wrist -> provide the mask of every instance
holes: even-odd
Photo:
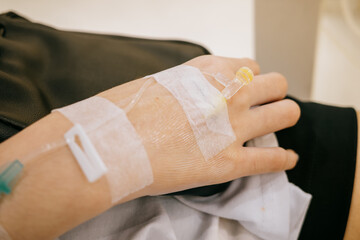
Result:
[[[20,239],[46,239],[55,237],[111,207],[111,202],[107,182],[104,176],[96,182],[91,184],[87,181],[69,149],[65,145],[52,151],[36,156],[28,161],[24,162],[24,168],[21,177],[18,181],[11,194],[3,198],[0,204],[0,223],[6,229],[13,240]],[[71,123],[62,118],[61,114],[55,113],[46,117],[23,131],[1,145],[1,161],[18,158],[20,156],[27,156],[32,150],[47,143],[55,141],[63,137],[64,132],[71,128]],[[41,128],[37,127],[41,124]],[[55,128],[50,126],[58,126]]]

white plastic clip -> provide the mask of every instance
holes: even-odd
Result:
[[[100,157],[87,135],[83,129],[80,124],[75,124],[69,131],[65,133],[65,139],[68,145],[79,164],[82,170],[87,178],[89,182],[94,182],[107,172],[107,168]],[[78,136],[78,139],[81,144],[81,148],[76,141],[76,136]]]

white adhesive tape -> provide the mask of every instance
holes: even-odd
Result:
[[[102,160],[108,169],[106,176],[108,181],[112,197],[112,202],[115,203],[131,193],[141,189],[153,182],[153,175],[151,165],[145,149],[139,136],[133,126],[128,119],[124,111],[111,102],[104,98],[95,96],[63,108],[55,110],[63,114],[67,118],[75,124],[79,124],[83,127]]]
[[[4,228],[0,225],[0,240],[11,240],[10,236],[9,235]]]
[[[178,66],[152,75],[146,77],[152,77],[160,84],[164,87],[178,100],[184,111],[190,124],[201,152],[206,160],[212,158],[223,150],[236,140],[236,137],[229,121],[227,106],[226,101],[222,94],[213,86],[212,86],[197,68],[185,65]]]

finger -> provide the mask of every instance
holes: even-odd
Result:
[[[262,104],[271,102],[283,99],[286,95],[288,86],[285,77],[278,73],[270,73],[266,74],[259,75],[254,77],[254,79],[252,83],[246,86],[246,90],[242,91],[242,95],[248,95],[249,102],[250,106],[260,105]],[[241,101],[244,96],[240,97],[240,96],[236,98],[236,101]]]
[[[185,64],[193,66],[199,69],[204,72],[215,74],[220,73],[229,79],[234,79],[236,71],[240,68],[245,66],[251,69],[255,75],[259,73],[260,69],[258,64],[254,60],[247,58],[240,58],[242,59],[234,58],[229,58],[210,55],[204,55],[191,60],[185,63]]]
[[[239,164],[234,164],[239,168],[238,172],[243,176],[273,172],[281,171],[291,169],[295,166],[299,158],[297,154],[292,150],[286,150],[280,147],[262,148],[250,147],[246,147],[241,149],[241,153],[242,157],[237,160]]]
[[[279,130],[290,127],[296,124],[300,116],[300,108],[293,100],[285,99],[250,109],[247,122],[241,121],[235,118],[233,121],[235,125],[234,128],[235,132],[241,131],[241,135],[245,137],[245,140],[247,140],[273,132],[279,131]],[[239,123],[236,121],[240,121]]]
[[[230,58],[218,57],[224,59],[228,64],[233,74],[232,79],[235,75],[235,74],[238,70],[240,68],[245,66],[250,68],[252,71],[254,75],[258,75],[260,72],[260,68],[257,62],[249,58]]]

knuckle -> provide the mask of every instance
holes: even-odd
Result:
[[[289,108],[287,112],[287,116],[290,121],[291,125],[292,126],[296,124],[299,119],[301,114],[301,110],[299,106],[295,101],[288,99],[286,99],[287,103],[289,104]]]
[[[258,158],[256,158],[251,162],[252,164],[252,170],[254,173],[258,173],[261,172],[261,169],[259,169],[261,165],[260,163],[259,165],[259,161]]]
[[[279,170],[287,169],[288,166],[287,151],[283,148],[278,147],[277,150],[278,153],[276,157],[277,163],[274,170]]]
[[[257,64],[256,61],[250,58],[245,58],[247,57],[241,59],[243,59],[245,61],[253,64]]]
[[[288,89],[288,83],[284,75],[281,74],[277,72],[272,72],[271,74],[276,83],[278,87],[279,93],[283,99],[285,97]]]
[[[206,55],[202,55],[194,58],[194,60],[201,61],[209,61],[207,60],[212,59],[213,56],[208,54]]]
[[[236,151],[230,151],[224,151],[219,154],[214,158],[209,160],[208,168],[209,172],[209,176],[211,176],[211,179],[217,182],[225,180],[233,180],[229,178],[237,174],[235,170],[236,168],[238,172],[239,171],[238,166],[238,164],[236,164],[236,159],[238,159],[238,157],[236,157]]]
[[[252,70],[255,76],[256,75],[260,73],[260,67],[258,63],[254,60],[250,58],[243,58],[243,61],[249,65]]]
[[[286,77],[282,74],[278,72],[271,72],[271,73],[274,77],[280,79],[278,80],[286,81]]]
[[[198,61],[202,64],[200,65],[209,66],[210,66],[214,64],[219,60],[218,57],[217,57],[213,55],[204,55],[197,57],[193,60]]]
[[[192,60],[195,66],[199,68],[200,69],[205,69],[208,71],[223,71],[229,68],[228,63],[226,60],[226,58],[212,55],[201,55],[203,56],[196,57],[196,58]]]

